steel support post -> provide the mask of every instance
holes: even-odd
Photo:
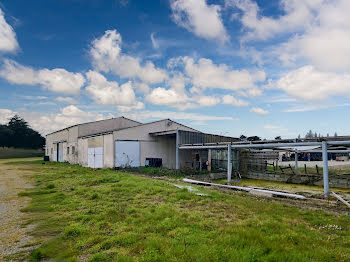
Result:
[[[208,149],[208,171],[211,172],[212,166],[212,149]]]
[[[323,173],[324,191],[324,197],[327,198],[329,197],[329,185],[328,168],[328,158],[327,143],[328,142],[324,141],[322,143],[322,150],[323,168]]]
[[[227,182],[229,186],[231,183],[232,168],[231,155],[231,144],[230,144],[226,147],[228,147],[227,164],[227,177],[228,181]]]
[[[176,169],[179,169],[180,168],[179,163],[179,130],[177,130],[176,133]]]
[[[295,155],[295,173],[298,174],[298,153],[296,150]]]

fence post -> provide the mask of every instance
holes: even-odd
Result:
[[[326,141],[322,141],[322,150],[323,168],[323,173],[324,191],[324,197],[327,198],[329,197],[329,185],[328,168],[328,156],[327,147],[327,143]]]
[[[231,157],[231,144],[229,144],[228,147],[227,166],[227,177],[228,181],[227,182],[229,186],[231,183],[232,168]]]
[[[297,175],[298,173],[298,153],[299,152],[295,151],[295,171]]]

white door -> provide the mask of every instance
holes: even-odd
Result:
[[[115,141],[115,166],[118,167],[139,167],[140,165],[140,143],[137,141]]]
[[[88,167],[95,168],[103,168],[103,137],[101,136],[99,137],[89,138],[88,141]]]
[[[95,165],[94,168],[103,168],[103,147],[98,147],[94,148],[95,150],[95,156],[94,161]]]
[[[95,158],[94,152],[94,148],[88,148],[88,167],[93,168],[95,167],[95,162],[94,158]]]
[[[63,145],[64,144],[60,143],[58,145],[58,160],[59,162],[63,162]]]

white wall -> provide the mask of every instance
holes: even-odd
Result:
[[[109,135],[104,135],[104,147],[103,151],[104,157],[103,156],[104,162],[104,168],[113,168],[114,166],[114,143],[113,134],[107,134]]]
[[[88,139],[79,138],[78,141],[78,151],[79,149],[78,156],[78,164],[82,166],[87,167],[88,165]]]
[[[195,131],[194,129],[187,127],[168,120],[164,120],[156,122],[143,125],[125,129],[113,132],[115,140],[127,140],[140,141],[141,143],[140,150],[141,166],[145,166],[145,158],[161,158],[163,166],[167,168],[176,168],[176,155],[176,141],[175,134],[171,136],[153,136],[148,133],[152,133],[166,131],[172,131],[177,129],[182,130],[191,131]],[[180,168],[187,167],[191,167],[191,153],[179,150],[180,164]],[[171,126],[167,123],[172,122]]]

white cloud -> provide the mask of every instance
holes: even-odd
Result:
[[[215,89],[238,90],[246,92],[247,91],[251,95],[255,95],[260,93],[256,83],[265,81],[266,76],[264,71],[259,71],[252,73],[246,70],[233,70],[228,66],[224,64],[217,65],[212,62],[212,60],[203,58],[199,59],[197,63],[190,57],[184,57],[179,59],[176,63],[180,63],[182,61],[184,64],[184,70],[187,75],[191,80],[192,84],[197,87],[205,89],[208,88]]]
[[[261,108],[255,107],[254,107],[250,109],[251,112],[261,115],[265,115],[269,114],[269,111],[266,110]]]
[[[16,51],[19,47],[16,37],[16,35],[12,27],[6,22],[3,11],[0,8],[0,52],[12,52]]]
[[[24,66],[12,60],[5,59],[2,67],[0,71],[0,76],[10,82],[10,83],[28,85],[39,85],[43,88],[51,91],[59,93],[72,94],[78,94],[85,81],[84,77],[79,73],[72,73],[60,68],[51,70],[47,69],[35,70],[30,67]]]
[[[17,113],[9,109],[1,109],[0,107],[0,124],[6,124],[8,123],[10,118],[16,114]]]
[[[45,96],[44,96],[23,96],[23,98],[30,100],[44,100],[49,98]]]
[[[160,46],[156,38],[155,39],[155,34],[153,31],[150,36],[153,48],[155,49],[159,49]]]
[[[51,69],[53,70],[45,69],[39,70],[37,76],[42,87],[54,92],[70,94],[78,94],[85,81],[84,77],[79,73],[72,73],[67,71],[64,69],[57,68],[59,69]]]
[[[181,110],[185,110],[190,108],[194,108],[196,105],[192,103],[190,98],[184,93],[179,92],[174,89],[167,89],[160,87],[153,89],[151,93],[150,94],[146,96],[146,100],[151,103],[157,105],[164,105],[177,108]]]
[[[98,104],[103,105],[107,105],[122,106],[120,109],[124,111],[128,108],[142,108],[143,104],[137,101],[132,85],[130,81],[119,86],[118,82],[109,81],[101,74],[95,71],[90,71],[85,74],[88,82],[86,89],[87,94]]]
[[[176,24],[185,28],[189,31],[200,37],[211,40],[217,40],[221,42],[225,42],[229,39],[222,21],[220,12],[222,8],[218,5],[208,5],[205,0],[171,0],[172,17]]]
[[[305,66],[290,72],[286,74],[277,81],[274,85],[274,87],[284,90],[288,94],[301,99],[310,101],[319,100],[324,100],[331,96],[343,96],[350,97],[349,93],[350,87],[350,74],[340,74],[329,72],[323,72],[316,69],[312,66]]]
[[[17,112],[7,109],[0,109],[0,123],[7,123],[9,118],[16,114],[17,114],[24,118],[34,130],[36,130],[44,135],[64,128],[70,126],[86,122],[100,120],[106,118],[102,114],[84,111],[73,105],[71,105],[61,109],[58,113],[32,112],[25,111],[21,110]]]
[[[280,126],[270,125],[264,125],[264,127],[263,125],[264,129],[280,129],[281,127]]]
[[[205,106],[210,107],[214,106],[219,103],[221,102],[220,98],[213,96],[207,96],[201,95],[203,96],[196,97],[194,98],[195,100],[200,106],[205,107]]]
[[[344,72],[350,70],[350,28],[350,16],[348,15],[350,8],[350,1],[346,0],[335,0],[331,1],[323,0],[306,0],[302,1],[298,0],[280,0],[281,11],[283,14],[277,17],[271,17],[260,15],[261,11],[256,2],[252,0],[226,0],[226,5],[238,7],[243,14],[240,18],[241,23],[246,30],[242,40],[246,42],[250,40],[267,40],[280,35],[289,35],[289,39],[273,48],[275,50],[268,56],[275,55],[287,66],[291,66],[300,62],[306,59],[307,63],[312,65],[321,70],[338,71]]]
[[[108,73],[108,72],[112,72],[118,75],[122,78],[136,78],[146,83],[153,84],[163,82],[167,77],[166,71],[162,69],[156,68],[152,62],[146,61],[144,65],[141,65],[140,59],[122,53],[121,47],[122,43],[122,36],[115,30],[107,30],[103,36],[94,40],[91,47],[90,52],[93,66],[96,70]]]
[[[76,104],[79,102],[71,97],[58,97],[54,99],[56,100],[56,101],[65,103],[70,104]]]
[[[236,106],[239,107],[244,106],[248,106],[250,103],[244,100],[238,99],[231,95],[224,95],[222,98],[222,103],[228,105]]]
[[[288,0],[290,1],[282,0],[280,2],[280,6],[284,14],[276,18],[273,18],[261,15],[261,10],[255,1],[251,0],[226,0],[226,6],[233,6],[241,10],[243,14],[239,18],[243,26],[247,31],[243,40],[266,40],[273,37],[277,34],[302,31],[313,23],[316,15],[315,11],[319,8],[324,0]]]
[[[175,120],[183,120],[202,121],[206,121],[227,120],[234,120],[232,117],[204,115],[195,113],[178,112],[172,111],[142,111],[138,112],[133,112],[125,114],[126,117],[137,120],[161,119],[169,118]]]
[[[149,93],[150,89],[150,88],[147,84],[138,82],[135,82],[134,84],[137,91],[141,93],[145,94]]]

